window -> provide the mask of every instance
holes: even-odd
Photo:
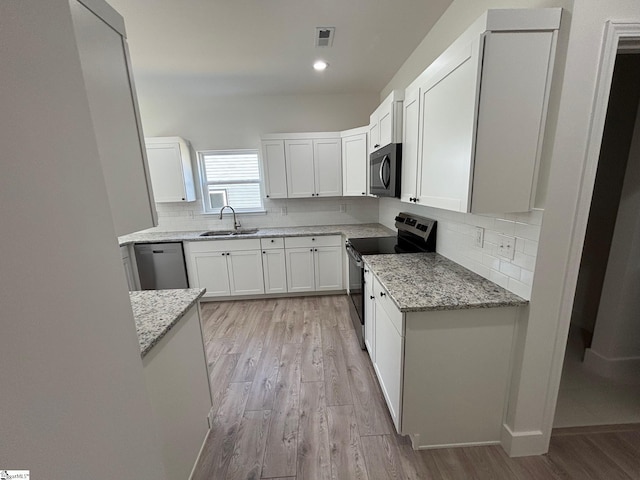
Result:
[[[257,150],[229,150],[227,151],[209,151],[199,152],[200,170],[201,174],[204,211],[210,213],[218,213],[224,205],[231,205],[236,212],[264,212],[260,184],[260,171]]]

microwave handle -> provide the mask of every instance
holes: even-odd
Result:
[[[390,160],[388,156],[389,155],[385,155],[382,160],[380,164],[379,175],[380,181],[384,188],[387,189],[389,188],[390,180],[385,181],[383,173],[385,163],[390,165]]]

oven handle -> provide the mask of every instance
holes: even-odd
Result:
[[[361,268],[363,267],[363,263],[361,259],[358,258],[353,249],[350,245],[346,245],[346,249],[347,253],[354,261],[356,265],[356,267]]]

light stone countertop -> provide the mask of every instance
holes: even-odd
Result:
[[[143,231],[123,236],[118,238],[120,246],[136,243],[150,243],[196,241],[209,241],[250,238],[289,237],[313,235],[317,236],[334,235],[344,235],[348,238],[393,236],[396,232],[378,223],[363,224],[333,225],[290,227],[279,227],[261,228],[254,234],[235,236],[228,235],[213,237],[201,237],[200,234],[207,230],[166,232]]]
[[[366,255],[362,258],[385,288],[396,305],[403,312],[483,308],[527,305],[528,301],[508,291],[487,279],[436,253]]]
[[[198,300],[205,292],[205,288],[194,288],[190,289],[131,291],[130,296],[142,358],[165,336]]]

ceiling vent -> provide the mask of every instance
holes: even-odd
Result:
[[[335,27],[316,27],[315,46],[318,47],[332,47],[335,31]]]

